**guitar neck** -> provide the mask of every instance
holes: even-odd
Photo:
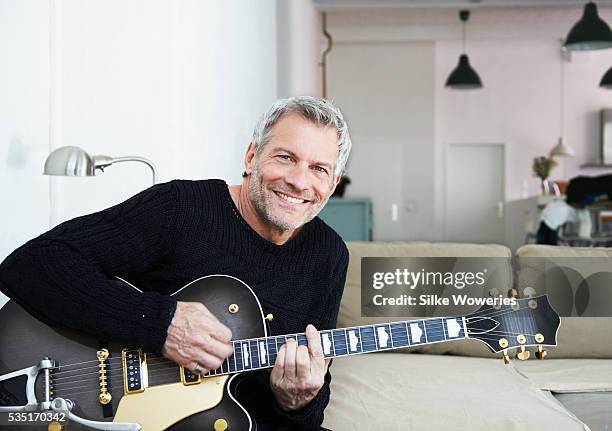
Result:
[[[324,358],[332,358],[430,344],[467,338],[465,320],[461,315],[451,317],[419,319],[388,323],[319,331]],[[206,374],[213,375],[230,374],[273,367],[279,350],[289,339],[294,339],[301,345],[308,345],[305,333],[287,335],[266,337],[233,341],[234,353],[224,361],[221,367]]]

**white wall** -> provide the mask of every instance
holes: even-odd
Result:
[[[461,47],[460,40],[461,31],[456,10],[443,9],[359,10],[329,12],[330,30],[338,46],[330,55],[335,85],[343,90],[337,98],[339,104],[350,113],[356,154],[361,146],[374,153],[382,150],[374,143],[362,138],[361,130],[367,127],[369,135],[379,135],[388,140],[404,143],[403,151],[409,151],[409,158],[422,161],[422,169],[415,170],[405,167],[401,178],[392,178],[387,174],[398,169],[392,166],[371,171],[369,175],[380,175],[402,185],[385,187],[377,191],[376,200],[394,201],[402,199],[415,201],[402,208],[404,219],[419,221],[418,225],[405,231],[394,239],[414,239],[441,240],[444,202],[443,173],[444,149],[449,142],[504,142],[507,146],[506,200],[511,200],[538,193],[538,182],[531,174],[531,162],[534,157],[547,154],[556,143],[560,132],[559,106],[560,100],[560,40],[581,15],[581,7],[564,8],[479,8],[474,10],[468,28],[467,50],[471,62],[483,80],[484,89],[476,91],[454,91],[443,88],[446,78],[457,62]],[[578,174],[595,175],[602,171],[579,169],[580,165],[595,158],[599,147],[599,109],[612,106],[612,92],[598,88],[600,78],[612,64],[612,50],[595,52],[575,54],[566,69],[566,142],[576,150],[576,158],[565,160],[553,173],[554,178],[569,178]],[[431,52],[413,52],[414,45],[423,43],[433,44],[433,95],[421,89],[432,85],[432,75],[415,72],[431,62]],[[415,144],[414,134],[422,135],[423,119],[418,116],[429,111],[432,100],[434,113],[429,132],[433,140]],[[375,46],[384,50],[391,44],[399,44],[404,48],[394,57],[380,58],[374,66],[370,52]],[[372,195],[368,181],[353,182],[349,187],[349,195]],[[357,52],[364,50],[362,65],[357,65],[354,59],[347,60],[342,47],[349,45]],[[389,230],[392,223],[390,216],[375,218],[375,224],[385,224],[378,230]],[[601,16],[612,25],[612,7],[600,7]],[[378,80],[373,80],[369,73],[373,67],[388,72]],[[406,113],[411,109],[417,109],[418,124],[410,123]],[[390,163],[405,163],[406,155],[399,159],[393,151],[388,156]],[[364,171],[354,172],[355,167],[349,164],[348,175],[367,178]],[[387,79],[392,73],[404,74],[405,80]],[[394,127],[383,127],[375,120],[382,117]],[[391,104],[380,104],[378,97],[384,94]],[[423,187],[408,192],[416,183]],[[354,66],[349,73],[343,68],[348,65]]]
[[[48,3],[34,0],[0,1],[0,55],[2,62],[0,69],[0,187],[1,202],[0,207],[0,260],[16,247],[49,227],[49,181],[41,175],[43,163],[48,152],[49,96],[48,92],[49,82]],[[0,293],[0,306],[6,298]]]
[[[159,171],[159,179],[221,177],[234,182],[240,179],[243,154],[258,116],[276,97],[275,1],[238,0],[222,2],[181,1],[163,0],[152,2],[146,0],[118,1],[98,1],[64,0],[53,2],[55,27],[50,35],[55,51],[51,59],[54,76],[52,100],[51,146],[78,145],[100,154],[145,156],[155,162]],[[117,203],[150,185],[150,174],[145,165],[127,163],[109,167],[104,175],[89,179],[53,178],[53,219],[55,223]]]
[[[178,146],[172,171],[172,177],[187,178],[220,177],[235,183],[240,181],[243,170],[243,158],[255,124],[259,117],[277,97],[276,0],[254,0],[210,1],[190,0],[180,2],[177,30],[177,82],[178,118],[177,136]]]
[[[151,185],[150,173],[145,165],[126,163],[110,166],[103,175],[91,178],[45,177],[41,175],[45,158],[52,149],[66,145],[80,146],[94,154],[143,156],[155,161],[160,179],[221,177],[232,183],[240,180],[245,150],[258,117],[277,97],[276,0],[177,1],[167,0],[0,0],[0,94],[0,176],[3,200],[1,216],[0,261],[21,244],[61,221],[117,203]]]
[[[335,99],[345,114],[354,144],[346,170],[352,182],[347,189],[347,197],[369,197],[373,205],[373,238],[377,240],[392,240],[417,238],[431,235],[435,225],[430,216],[434,210],[434,178],[432,174],[434,167],[434,97],[435,57],[434,44],[430,42],[385,42],[367,43],[337,42],[330,56],[329,70],[330,96]],[[395,204],[398,209],[398,219],[392,220],[392,208]]]

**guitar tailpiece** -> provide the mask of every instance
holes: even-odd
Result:
[[[0,412],[29,412],[49,410],[51,402],[50,397],[50,372],[59,368],[59,362],[53,360],[48,358],[45,358],[36,365],[9,373],[0,376],[0,382],[7,381],[13,379],[17,379],[25,377],[25,389],[23,392],[26,396],[26,403],[21,405],[0,406]],[[43,378],[45,399],[39,403],[36,396],[35,389],[36,380],[41,371],[44,376]]]

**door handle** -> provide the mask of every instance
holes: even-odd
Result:
[[[503,201],[499,201],[497,204],[497,215],[499,219],[503,219],[504,217],[504,212],[505,206]]]

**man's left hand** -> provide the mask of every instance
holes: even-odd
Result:
[[[319,333],[313,325],[308,325],[306,329],[306,335],[308,342],[308,347],[299,345],[291,338],[279,349],[274,367],[270,376],[270,386],[281,408],[287,411],[298,411],[305,407],[317,394],[323,385],[325,376],[330,360],[324,358]]]

